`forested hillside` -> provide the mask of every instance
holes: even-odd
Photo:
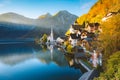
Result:
[[[98,2],[93,5],[93,6],[87,14],[85,14],[77,19],[77,21],[79,24],[83,24],[84,22],[87,23],[85,22],[93,23],[97,22],[101,24],[101,27],[103,31],[99,36],[99,42],[97,42],[97,46],[101,47],[103,49],[102,54],[103,52],[103,71],[100,76],[99,78],[95,79],[96,80],[120,80],[120,67],[119,69],[120,63],[119,65],[120,51],[119,53],[120,49],[120,0],[98,0]],[[102,21],[103,18],[106,18],[106,20]]]
[[[86,21],[93,22],[101,22],[101,19],[105,16],[110,12],[116,12],[120,11],[120,0],[98,0],[98,2],[93,5],[87,14],[85,14],[77,19],[77,22],[78,20],[79,24],[83,24],[84,20],[86,23]]]
[[[103,72],[98,80],[119,80],[120,78],[120,68],[117,66],[120,66],[119,57],[120,59],[120,52],[117,51],[120,51],[120,35],[119,37],[120,33],[120,14],[118,14],[114,16],[107,21],[102,23],[101,25],[103,30],[103,33],[99,36],[101,37],[99,37],[101,41],[99,47],[100,45],[103,49],[103,61],[104,63],[103,68]],[[115,56],[117,57],[114,57]]]

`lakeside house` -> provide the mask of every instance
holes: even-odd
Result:
[[[72,26],[71,24],[70,30],[69,41],[73,47],[76,46],[77,46],[78,40],[81,39],[82,28],[85,27],[83,25],[73,24]]]
[[[56,40],[56,42],[60,44],[64,43],[64,39],[63,39],[60,37],[59,36]]]
[[[86,22],[88,23],[83,23],[83,25],[78,24],[78,23],[76,20],[75,23],[71,25],[69,30],[67,31],[66,36],[67,38],[68,36],[68,40],[69,42],[72,46],[73,47],[80,45],[82,45],[84,40],[85,42],[86,40],[87,45],[91,45],[89,44],[94,40],[98,40],[98,36],[102,31],[102,30],[99,23],[95,22],[97,23],[92,23]]]
[[[81,40],[83,40],[87,38],[87,36],[88,32],[85,30],[84,29],[81,33]]]
[[[88,23],[85,29],[87,31],[90,33],[95,33],[96,30],[99,30],[100,26],[100,24],[98,23]]]
[[[64,44],[65,41],[67,41],[67,37],[63,36],[64,37],[59,37],[56,39],[56,43],[61,45]]]
[[[75,33],[79,35],[80,35],[83,27],[83,25],[73,24],[72,24],[70,28],[70,33],[74,34]]]
[[[76,33],[74,34],[70,34],[69,40],[70,44],[74,47],[78,45],[77,44],[79,38]]]
[[[94,50],[94,52],[92,52],[93,50],[91,47],[94,45],[91,45],[91,42],[95,40],[96,41],[98,36],[101,31],[102,33],[102,30],[99,23],[89,23],[85,25],[87,26],[81,25],[79,25],[76,21],[75,23],[71,25],[69,31],[69,35],[67,35],[68,39],[69,42],[72,47],[72,50],[76,53],[74,54],[76,58],[81,58],[82,55],[86,55],[85,54],[87,51],[89,54],[89,51],[91,56],[90,61],[92,65],[93,63],[93,67],[97,67],[99,64],[101,67],[102,63],[102,54],[98,53]],[[100,32],[97,32],[98,31]]]
[[[86,27],[85,29],[83,25],[80,25],[76,23],[72,25],[71,26],[69,30],[70,30],[69,36],[67,37],[69,37],[69,41],[72,46],[74,47],[78,45],[78,43],[81,43],[79,42],[85,40],[89,42],[90,41],[94,40],[96,36],[95,35],[95,31],[98,30],[99,30],[99,23],[90,23],[87,25],[87,29]]]
[[[85,26],[83,25],[79,25],[76,20],[75,23],[71,25],[69,31],[70,31],[68,37],[69,37],[68,41],[69,39],[70,44],[74,47],[78,45],[79,40],[81,40],[81,35],[83,30]],[[83,37],[83,36],[82,35],[82,37]]]

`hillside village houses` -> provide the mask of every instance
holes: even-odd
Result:
[[[102,28],[101,30],[100,25],[99,23],[89,23],[85,26],[86,25],[80,25],[76,23],[72,25],[71,24],[70,30],[69,28],[70,32],[68,36],[68,40],[70,44],[71,44],[73,48],[77,46],[83,47],[84,48],[86,44],[90,46],[89,47],[93,45],[90,45],[90,42],[94,40],[95,40],[95,37],[96,39],[98,35],[96,35],[96,31],[102,32]],[[101,57],[102,59],[101,54],[99,56],[99,53],[96,53],[95,49],[92,56],[91,54],[91,58],[93,66],[93,67],[97,67],[98,63],[100,66],[102,63],[102,62],[101,59],[102,61]]]
[[[56,40],[56,42],[60,44],[64,43],[64,39],[63,39],[60,37],[59,36]]]
[[[65,41],[67,41],[67,37],[63,36],[64,37],[58,37],[56,40],[57,44],[61,45],[64,44]]]
[[[87,30],[90,34],[90,32],[95,33],[96,30],[98,30],[99,24],[100,23],[88,23],[86,28],[84,29]]]
[[[69,41],[73,47],[76,46],[77,46],[77,42],[79,38],[80,40],[81,31],[80,26],[76,25],[71,25],[70,30],[70,31]]]
[[[78,43],[77,45],[78,41],[86,40],[89,41],[93,40],[96,36],[95,34],[97,30],[98,31],[101,32],[102,31],[100,27],[100,24],[98,23],[88,23],[87,26],[83,25],[76,24],[78,23],[76,21],[75,24],[71,25],[70,29],[68,30],[70,31],[68,36],[67,34],[68,38],[69,36],[69,41],[72,46],[74,47],[78,45]]]

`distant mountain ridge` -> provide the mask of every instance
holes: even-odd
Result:
[[[22,24],[34,24],[30,22],[33,22],[33,19],[28,18],[19,14],[11,12],[8,13],[5,13],[0,15],[0,22],[8,22]]]
[[[12,27],[14,24],[14,31],[15,29],[15,25],[17,26],[16,28],[21,30],[25,29],[23,28],[25,27],[29,28],[29,26],[32,26],[32,28],[30,27],[31,28],[27,30],[29,30],[28,32],[30,33],[25,33],[29,35],[29,36],[34,35],[34,37],[37,36],[44,34],[44,33],[49,34],[51,26],[52,27],[53,27],[55,35],[57,36],[57,35],[61,36],[64,35],[64,34],[72,23],[74,23],[74,22],[77,18],[77,16],[72,14],[67,11],[63,10],[64,11],[60,11],[54,15],[52,15],[49,13],[39,16],[37,19],[34,19],[28,18],[19,14],[14,13],[10,12],[11,13],[0,14],[0,28],[2,28],[3,28],[3,26]],[[1,26],[2,23],[4,23],[4,25]],[[3,33],[6,34],[8,33]]]
[[[46,14],[39,16],[38,19],[43,19],[52,17],[52,16],[50,13],[46,13]]]
[[[60,11],[54,15],[52,15],[49,13],[39,16],[37,19],[34,19],[28,18],[19,14],[11,12],[2,14],[0,14],[0,23],[2,20],[2,22],[6,21],[4,22],[9,22],[21,24],[35,25],[42,26],[49,26],[47,25],[46,24],[46,23],[50,23],[48,24],[53,23],[53,24],[50,25],[54,25],[54,23],[57,19],[57,21],[58,23],[62,23],[66,20],[68,21],[64,23],[68,24],[66,23],[70,22],[73,23],[74,21],[77,17],[77,16],[72,14],[67,11],[63,10],[64,11]],[[69,19],[71,19],[71,20],[67,20]]]

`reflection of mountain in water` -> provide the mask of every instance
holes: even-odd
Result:
[[[47,51],[42,54],[37,54],[37,57],[41,60],[47,63],[48,64],[52,62],[52,61],[60,66],[64,66],[68,65],[66,60],[65,59],[63,54],[55,49],[54,50],[52,54],[53,58],[51,60],[51,55],[50,51]]]
[[[34,47],[30,45],[18,44],[10,45],[11,44],[7,45],[0,45],[0,80],[77,80],[82,74],[83,73],[79,70],[69,67],[68,63],[67,62],[64,57],[64,55],[60,52],[56,50],[58,49],[54,49],[53,53],[53,57],[51,60],[51,55],[49,50],[47,48],[46,52],[44,49],[43,51],[41,47],[34,48],[36,47],[34,45]]]
[[[44,52],[42,51],[41,46],[39,50],[40,51],[35,50],[34,48],[29,45],[18,45],[20,46],[16,45],[5,45],[7,46],[3,45],[5,46],[0,47],[0,56],[1,54],[0,58],[0,62],[7,64],[13,65],[18,64],[21,62],[23,62],[29,59],[35,58],[38,59],[44,63],[48,64],[52,62],[53,62],[61,66],[67,65],[67,63],[65,59],[63,54],[55,49],[53,53],[53,59],[51,59],[51,55],[49,50],[48,50]]]

